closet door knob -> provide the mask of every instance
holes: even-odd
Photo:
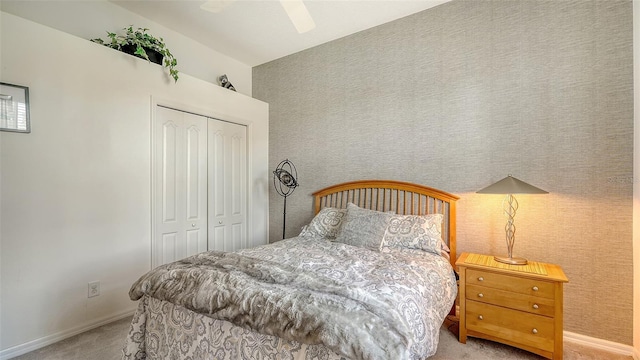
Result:
[[[478,281],[482,281],[485,279],[483,277],[479,277],[478,280]]]
[[[483,320],[483,316],[481,315],[479,315],[478,318],[479,320]]]
[[[194,223],[191,224],[192,227],[196,227],[196,224]]]
[[[532,331],[533,334],[537,334],[538,332],[538,331],[535,327]]]
[[[536,286],[535,286],[531,289],[534,291],[538,291],[540,289]]]
[[[539,307],[538,304],[533,304],[533,308],[536,309],[540,308]]]
[[[480,294],[479,292],[478,297],[483,298],[484,295],[481,293]]]

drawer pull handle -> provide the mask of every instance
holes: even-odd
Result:
[[[538,291],[540,289],[536,286],[535,286],[531,289],[534,291]]]
[[[479,292],[478,297],[483,298],[484,295],[481,293],[480,294]]]
[[[484,281],[484,278],[483,277],[479,277],[478,280],[479,281]]]
[[[483,316],[481,315],[479,315],[478,318],[479,320],[483,320]]]
[[[539,307],[538,304],[533,304],[533,308],[536,309],[540,308]]]
[[[533,334],[537,334],[538,332],[538,331],[535,327],[532,331]]]

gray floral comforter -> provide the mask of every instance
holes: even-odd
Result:
[[[143,276],[134,284],[130,292],[132,300],[152,298],[174,304],[215,319],[224,320],[255,332],[305,344],[320,344],[343,356],[353,359],[420,359],[433,355],[436,351],[440,327],[454,300],[456,293],[455,279],[449,262],[441,256],[416,250],[403,250],[381,253],[324,240],[300,237],[232,253],[207,252],[156,268]],[[145,341],[139,337],[130,341]]]

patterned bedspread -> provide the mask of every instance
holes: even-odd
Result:
[[[142,277],[132,288],[130,294],[133,300],[142,299],[125,347],[125,358],[144,358],[152,347],[155,354],[173,351],[157,346],[158,340],[145,331],[150,315],[160,313],[157,308],[163,306],[175,316],[188,317],[195,312],[206,316],[214,321],[211,325],[236,324],[228,331],[245,332],[244,337],[262,336],[261,341],[271,341],[273,346],[291,350],[304,348],[318,352],[326,348],[342,356],[353,359],[421,359],[435,354],[438,342],[439,329],[454,300],[456,293],[455,279],[449,262],[441,256],[417,250],[398,250],[382,253],[324,240],[298,237],[272,244],[231,253],[207,252],[155,269]],[[212,343],[206,343],[207,352],[219,351],[215,358],[229,358],[227,351],[243,351],[241,347],[220,344],[217,351]],[[195,353],[202,350],[203,342],[192,341],[192,350],[182,338],[180,353]]]

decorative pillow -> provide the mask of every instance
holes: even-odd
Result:
[[[361,208],[352,203],[348,203],[346,215],[343,225],[338,234],[335,241],[376,251],[380,251],[383,238],[390,219],[393,215],[392,214],[371,210]]]
[[[302,231],[299,236],[308,236],[318,238],[331,239],[335,239],[344,219],[347,210],[329,207],[325,207],[318,212],[318,213]]]
[[[392,215],[389,221],[389,225],[386,229],[381,247],[386,250],[396,248],[417,249],[439,254],[446,248],[446,244],[442,241],[441,230],[443,216],[440,214],[431,214],[427,215]]]

